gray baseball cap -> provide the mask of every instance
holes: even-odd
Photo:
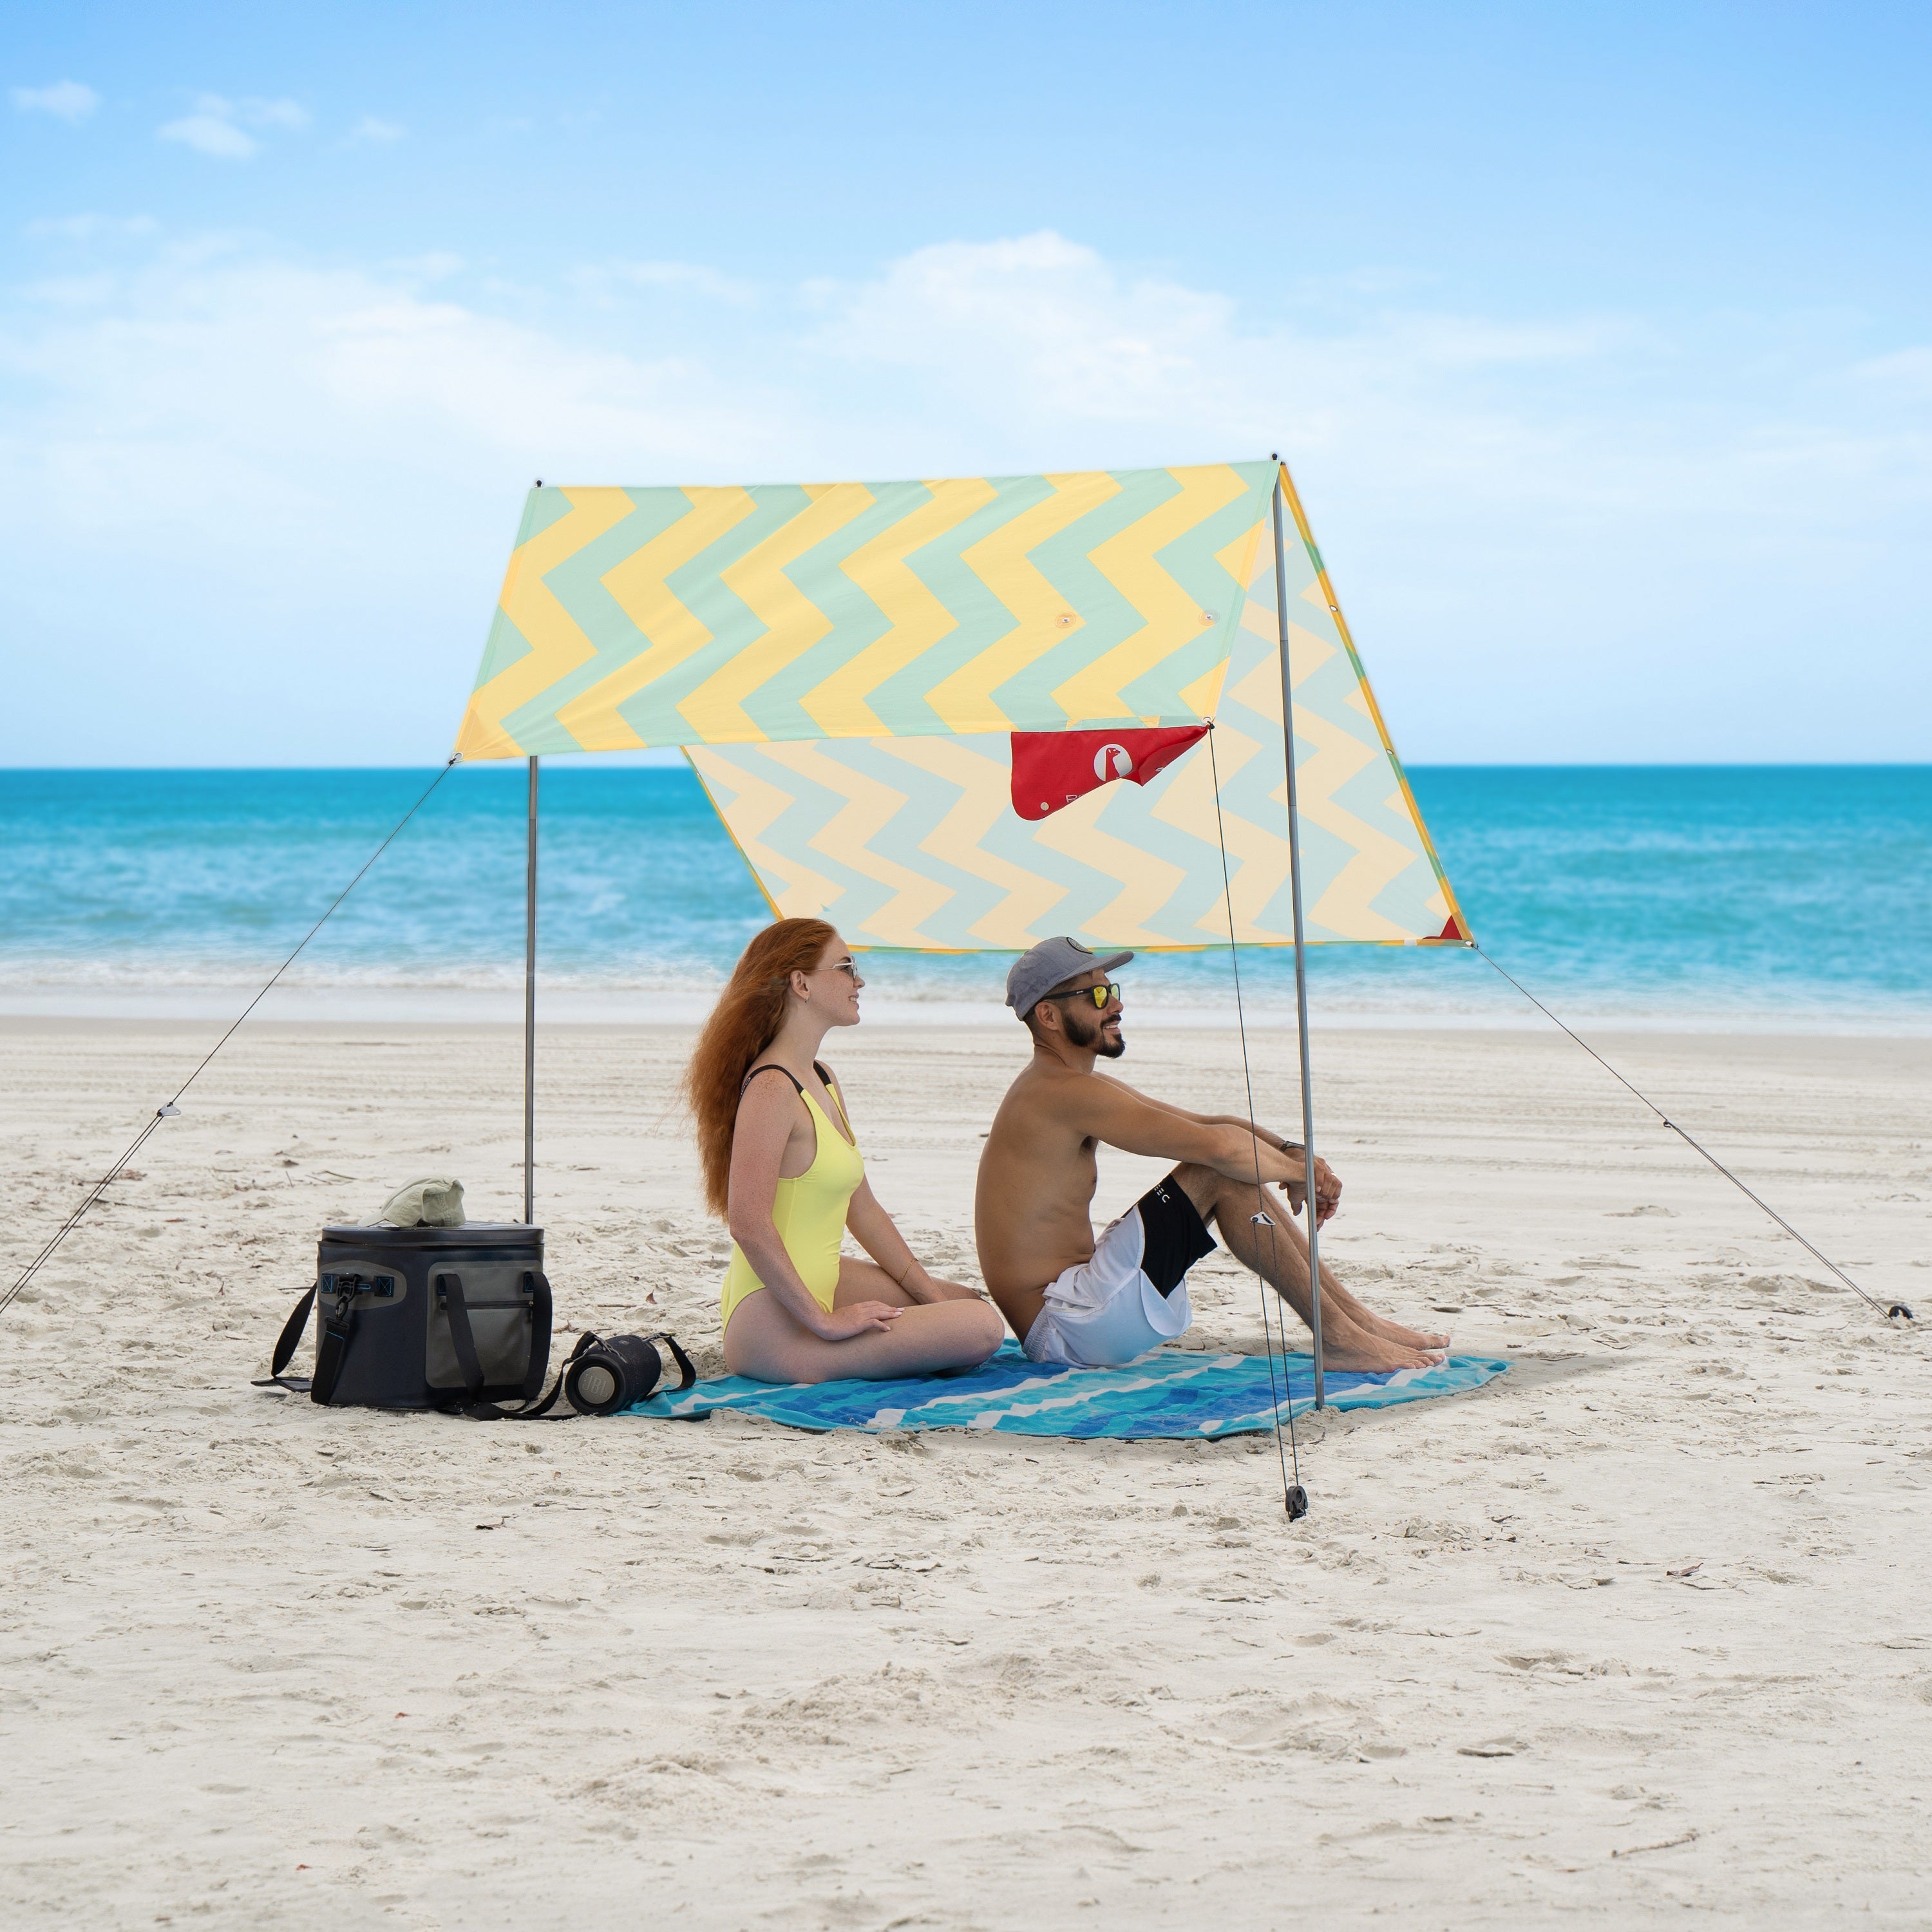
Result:
[[[1109,974],[1136,956],[1129,950],[1098,956],[1070,937],[1058,936],[1042,941],[1019,958],[1010,970],[1006,983],[1006,1003],[1022,1020],[1044,995],[1065,981],[1093,970]]]

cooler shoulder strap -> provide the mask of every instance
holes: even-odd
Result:
[[[278,1336],[272,1356],[270,1376],[252,1382],[254,1387],[280,1387],[296,1394],[307,1393],[317,1403],[327,1404],[332,1396],[354,1325],[352,1298],[344,1298],[339,1312],[325,1317],[319,1339],[315,1376],[313,1378],[284,1373],[303,1336],[317,1297],[319,1284],[312,1284],[296,1304]]]

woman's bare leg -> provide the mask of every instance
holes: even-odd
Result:
[[[1005,1337],[1005,1325],[995,1308],[965,1289],[958,1298],[916,1304],[872,1263],[843,1258],[835,1305],[867,1300],[884,1301],[904,1310],[889,1328],[836,1342],[824,1341],[797,1324],[772,1294],[761,1289],[746,1298],[734,1311],[724,1337],[726,1364],[730,1372],[773,1383],[806,1384],[846,1378],[882,1379],[976,1366],[992,1354]]]
[[[834,1296],[835,1307],[869,1300],[904,1306],[924,1306],[902,1288],[885,1270],[873,1262],[842,1256],[840,1280]],[[928,1275],[928,1279],[944,1300],[984,1300],[984,1298],[968,1286]]]

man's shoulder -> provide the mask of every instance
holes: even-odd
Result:
[[[1044,1071],[1040,1061],[1031,1059],[1018,1070],[1006,1088],[998,1113],[1004,1118],[1016,1110],[1029,1108],[1038,1104],[1042,1096]]]
[[[1043,1088],[1084,1077],[1051,1058],[1036,1055],[1022,1066],[1009,1085],[1009,1094],[1025,1091],[1030,1088]]]
[[[1000,1112],[1022,1111],[1030,1116],[1070,1119],[1083,1112],[1083,1104],[1101,1098],[1102,1084],[1093,1075],[1048,1059],[1031,1061],[1010,1082]]]

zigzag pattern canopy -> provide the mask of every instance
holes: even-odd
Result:
[[[1314,943],[1468,944],[1468,932],[1410,793],[1286,471],[1271,462],[1186,469],[910,483],[678,490],[542,489],[532,492],[458,748],[466,758],[682,745],[776,913],[827,917],[854,946],[948,951],[1022,949],[1052,932],[1149,950],[1292,943],[1286,778],[1270,497],[1279,476],[1298,532],[1286,554],[1307,938]],[[1023,820],[1012,808],[1011,734],[1212,723],[1215,731],[1147,784],[1109,782],[1043,819]]]
[[[1264,464],[914,482],[704,488],[542,488],[530,493],[478,681],[455,747],[466,759],[659,746],[1196,723],[1212,712],[1268,509],[1275,466]]]

